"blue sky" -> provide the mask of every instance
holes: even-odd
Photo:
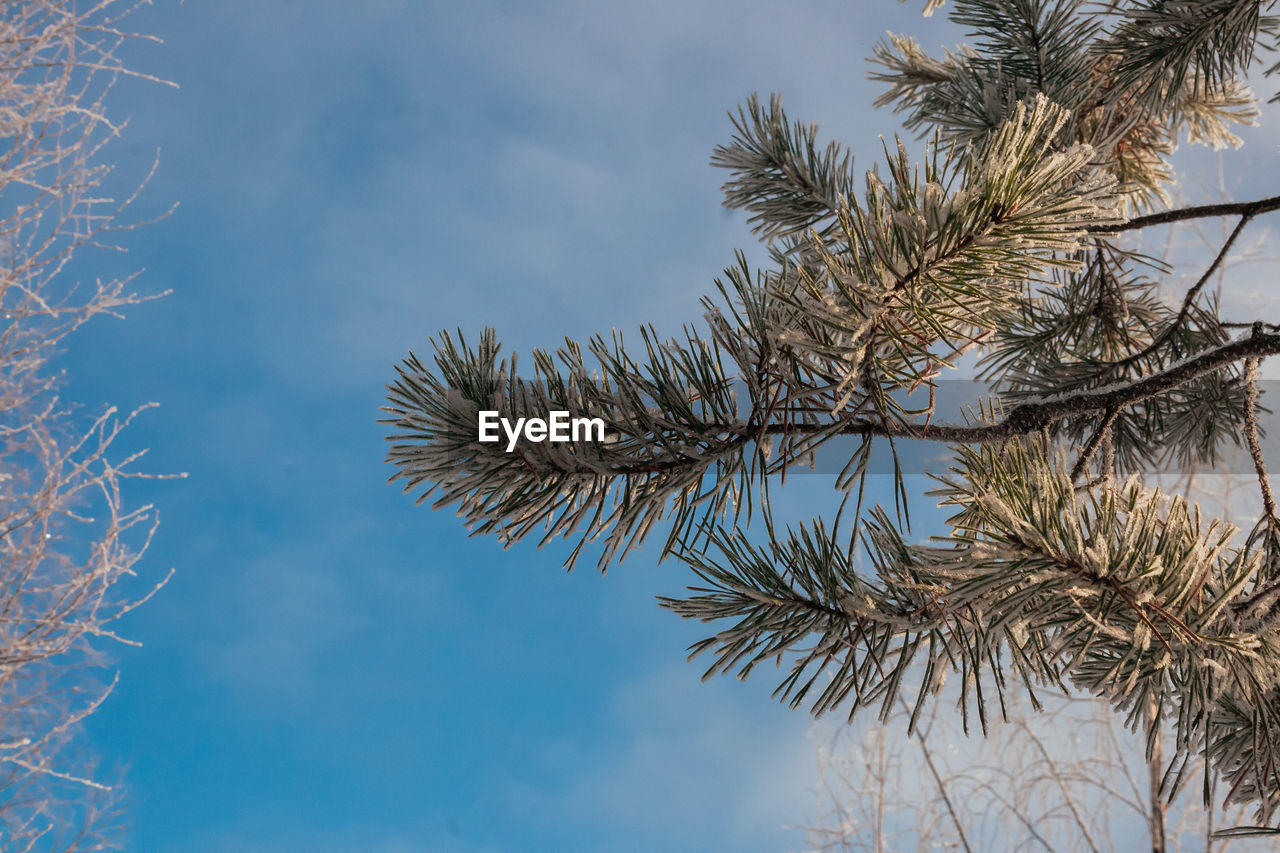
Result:
[[[726,678],[701,685],[702,664],[684,662],[684,649],[702,630],[656,608],[653,596],[680,591],[687,574],[645,549],[602,578],[587,566],[567,576],[559,566],[569,549],[470,539],[451,512],[430,513],[389,485],[379,407],[396,362],[442,328],[496,326],[510,351],[652,322],[666,332],[701,317],[697,300],[750,237],[742,217],[725,215],[709,153],[731,133],[725,113],[752,92],[782,91],[788,111],[849,144],[868,169],[895,119],[873,111],[865,57],[887,29],[916,33],[930,49],[957,41],[941,18],[921,19],[922,2],[655,3],[157,2],[132,21],[165,42],[130,47],[131,66],[179,83],[178,90],[127,80],[115,91],[114,114],[132,122],[108,153],[122,187],[144,173],[158,147],[161,166],[139,206],[143,216],[181,202],[174,216],[125,237],[128,257],[87,255],[78,269],[86,278],[141,266],[140,291],[174,293],[130,310],[126,320],[98,320],[68,341],[66,397],[92,409],[159,401],[123,438],[120,451],[147,446],[149,471],[190,473],[186,480],[134,484],[133,499],[158,503],[162,526],[140,569],[144,582],[177,568],[173,581],[122,627],[143,648],[114,650],[122,673],[117,691],[88,726],[93,746],[108,766],[127,770],[132,849],[199,851],[777,850],[804,845],[794,826],[814,814],[815,736],[808,717],[772,702],[770,672],[745,685]],[[815,476],[787,491],[786,503],[806,514],[826,506],[827,484]]]

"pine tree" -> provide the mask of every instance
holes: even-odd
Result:
[[[743,211],[771,256],[768,268],[754,270],[741,253],[705,303],[706,329],[686,328],[678,341],[642,328],[638,352],[616,334],[533,354],[532,375],[522,378],[489,329],[470,345],[460,332],[435,339],[434,370],[410,353],[389,390],[393,477],[437,507],[455,506],[471,530],[511,541],[573,537],[570,566],[597,540],[602,570],[666,523],[663,553],[686,563],[699,579],[686,598],[662,598],[664,608],[717,626],[693,651],[711,656],[710,673],[750,674],[761,661],[784,661],[788,670],[776,694],[793,707],[888,716],[905,699],[917,718],[955,672],[964,723],[985,732],[1008,690],[1103,697],[1154,746],[1164,731],[1165,793],[1183,788],[1189,763],[1200,756],[1226,802],[1251,804],[1259,831],[1280,831],[1280,523],[1259,440],[1260,361],[1280,352],[1280,325],[1263,317],[1225,318],[1205,288],[1251,221],[1280,208],[1279,198],[1171,208],[1172,154],[1180,140],[1236,148],[1232,126],[1256,120],[1261,102],[1244,80],[1262,53],[1280,42],[1275,0],[951,0],[950,17],[972,33],[974,46],[932,57],[910,38],[893,36],[875,49],[873,78],[886,86],[877,106],[892,107],[926,140],[923,158],[913,160],[904,141],[885,146],[885,162],[858,180],[848,151],[785,115],[780,98],[750,99],[733,115],[734,138],[714,151],[711,164],[729,171],[724,204]],[[944,536],[913,542],[908,531],[910,496],[899,468],[893,510],[862,505],[874,449],[930,441],[951,447],[952,463],[929,496],[954,510]],[[1247,533],[1145,483],[1140,473],[1176,463],[1212,466],[1233,443],[1246,448],[1257,471],[1260,518]],[[1157,225],[1225,216],[1235,226],[1201,276],[1171,305],[1154,285],[1173,271],[1134,250],[1127,238]],[[769,484],[825,447],[846,447],[831,518],[775,529]],[[605,442],[495,444],[476,441],[479,411],[495,411],[512,420],[559,410],[604,420]],[[989,390],[962,419],[939,418],[932,390],[969,353]]]

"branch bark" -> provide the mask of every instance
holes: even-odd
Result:
[[[1236,362],[1280,354],[1280,333],[1263,333],[1263,324],[1255,323],[1251,335],[1215,347],[1144,378],[1096,388],[1065,393],[1014,407],[1002,421],[978,426],[853,421],[833,432],[830,424],[797,422],[788,416],[781,422],[766,423],[705,424],[706,432],[728,435],[720,447],[696,459],[679,457],[613,465],[608,476],[668,473],[696,463],[706,465],[710,458],[749,441],[775,435],[807,435],[819,433],[868,437],[882,437],[970,444],[1000,441],[1041,430],[1069,416],[1120,409],[1165,392]],[[582,472],[563,470],[542,472],[548,474],[601,473],[596,467]]]
[[[1236,362],[1280,353],[1280,334],[1267,334],[1257,330],[1253,334],[1208,350],[1162,371],[1134,381],[1058,395],[1033,403],[1024,403],[1013,408],[1005,419],[993,424],[974,426],[943,424],[918,425],[885,423],[854,423],[841,430],[840,434],[877,436],[966,443],[985,443],[1027,434],[1050,425],[1065,417],[1127,406],[1173,389],[1194,379]],[[793,432],[800,431],[819,432],[822,426],[790,423],[786,428]],[[783,425],[768,425],[762,432],[769,434],[781,433]]]
[[[1249,202],[1231,202],[1196,206],[1160,212],[1134,218],[1124,223],[1088,226],[1086,230],[1091,233],[1116,233],[1194,219],[1227,216],[1236,216],[1251,217],[1270,212],[1280,210],[1280,195]]]

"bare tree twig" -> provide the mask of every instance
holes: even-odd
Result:
[[[1131,364],[1154,352],[1167,341],[1186,320],[1197,297],[1205,285],[1221,267],[1228,253],[1239,236],[1252,218],[1253,213],[1241,217],[1210,264],[1191,288],[1186,292],[1178,313],[1155,339],[1140,351],[1118,361],[1112,367]]]
[[[1099,446],[1106,438],[1120,410],[1113,408],[1107,410],[1103,420],[1099,425],[1082,450],[1071,472],[1071,478],[1073,482],[1079,479],[1085,472],[1092,456]],[[1107,475],[1105,470],[1102,476]]]
[[[105,279],[80,292],[62,279],[73,256],[86,247],[113,248],[115,236],[142,223],[122,219],[156,167],[121,201],[106,197],[101,185],[109,167],[99,160],[105,146],[124,127],[107,118],[106,97],[120,75],[163,81],[124,68],[115,53],[132,36],[120,26],[137,2],[102,0],[78,5],[59,0],[27,0],[6,4],[0,42],[0,138],[0,315],[0,648],[0,838],[5,849],[55,851],[102,849],[110,844],[111,791],[76,742],[81,724],[112,691],[92,669],[102,663],[102,641],[126,641],[111,630],[111,623],[150,596],[122,592],[148,542],[156,520],[150,506],[126,509],[121,483],[143,475],[131,469],[140,454],[113,460],[112,444],[132,419],[109,408],[86,427],[74,421],[55,393],[57,376],[45,368],[61,341],[95,315],[113,315],[148,298],[126,291],[135,276]]]
[[[1260,365],[1260,358],[1251,358],[1246,361],[1244,378],[1246,390],[1245,432],[1251,457],[1253,461],[1264,506],[1264,510],[1268,518],[1276,520],[1276,504],[1260,443],[1257,411],[1259,392],[1257,384]]]

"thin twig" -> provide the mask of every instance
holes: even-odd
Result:
[[[1257,383],[1260,364],[1260,358],[1250,358],[1245,363],[1244,379],[1246,392],[1245,423],[1245,434],[1258,479],[1266,516],[1271,519],[1276,519],[1276,505],[1260,443],[1257,413],[1259,392]]]
[[[1032,730],[1024,720],[1020,720],[1019,725],[1030,740],[1038,749],[1044,762],[1049,769],[1050,776],[1057,784],[1068,810],[1092,853],[1100,853],[1097,845],[1088,829],[1088,825],[1081,814],[1064,780],[1064,775],[1060,770],[1042,741]]]
[[[923,731],[916,730],[916,740],[926,764],[937,785],[940,795],[956,830],[960,844],[966,853],[972,853],[972,849],[969,844],[961,821],[952,801],[944,780],[934,762],[926,741],[926,736]],[[909,719],[912,715],[905,701],[899,694],[898,700]]]
[[[1241,217],[1213,260],[1193,286],[1187,291],[1177,315],[1163,331],[1142,350],[1111,365],[1113,367],[1134,363],[1155,351],[1169,339],[1186,320],[1199,293],[1222,264],[1232,246],[1254,215],[1250,214]]]
[[[1073,483],[1083,475],[1093,454],[1102,442],[1109,434],[1111,427],[1119,412],[1118,408],[1107,409],[1103,420],[1082,450],[1071,472],[1071,479]]]

